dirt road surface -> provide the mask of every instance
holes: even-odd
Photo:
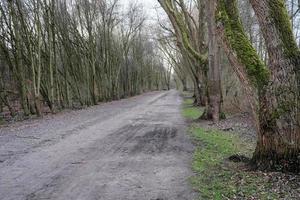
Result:
[[[181,99],[177,91],[154,92],[123,100],[92,107],[85,110],[65,112],[39,119],[22,122],[0,128],[0,200],[37,200],[44,199],[67,200],[189,200],[195,199],[196,195],[189,186],[188,179],[192,174],[190,167],[191,157],[193,146],[188,137],[184,120],[181,116],[180,111]]]

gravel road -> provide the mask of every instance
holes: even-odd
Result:
[[[172,90],[163,92],[152,92],[128,99],[103,104],[83,110],[64,112],[39,119],[21,122],[0,128],[0,200],[37,200],[44,199],[67,200],[184,200],[196,199],[196,195],[189,186],[188,179],[192,174],[190,167],[193,146],[188,137],[184,120],[181,116],[180,105],[182,100],[177,91]]]

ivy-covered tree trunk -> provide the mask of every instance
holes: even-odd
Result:
[[[236,56],[238,63],[242,65],[236,67],[240,79],[243,80],[243,76],[251,82],[251,86],[257,88],[259,99],[259,105],[254,110],[258,113],[257,127],[258,137],[257,146],[252,160],[255,165],[262,169],[278,169],[292,171],[299,171],[300,165],[300,161],[299,108],[299,86],[298,81],[299,51],[296,45],[291,28],[289,19],[285,5],[283,0],[250,0],[259,21],[267,47],[269,58],[269,69],[266,68],[255,50],[252,46],[244,31],[239,17],[236,0],[219,0],[219,14],[218,18],[224,26],[224,42],[233,50],[232,57]],[[246,73],[239,74],[242,70]],[[241,70],[237,69],[242,66]]]
[[[260,132],[258,136],[258,141],[255,153],[253,159],[257,165],[270,168],[279,167],[285,170],[296,171],[300,170],[300,125],[299,120],[300,116],[299,109],[299,76],[300,52],[295,41],[291,27],[291,25],[284,0],[250,0],[251,3],[259,22],[265,41],[269,57],[270,79],[270,83],[266,88],[266,92],[261,99],[260,118]]]

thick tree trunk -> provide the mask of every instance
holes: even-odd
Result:
[[[270,168],[270,169],[277,168],[284,170],[300,171],[300,125],[299,120],[300,116],[299,109],[299,75],[300,53],[294,38],[288,14],[283,0],[250,0],[259,22],[265,41],[269,57],[269,64],[271,75],[270,83],[267,87],[264,94],[261,95],[260,122],[260,129],[257,146],[254,155],[253,160],[258,166]]]
[[[256,150],[253,156],[253,162],[257,167],[262,169],[277,170],[299,171],[300,165],[299,147],[300,143],[299,128],[299,91],[298,82],[299,50],[295,42],[291,28],[289,19],[285,5],[283,0],[250,0],[259,21],[266,45],[269,58],[269,70],[267,71],[259,57],[249,41],[243,29],[239,19],[236,1],[228,0],[220,1],[221,13],[226,15],[219,17],[225,27],[226,41],[235,52],[231,57],[237,56],[237,61],[243,65],[243,69],[239,70],[238,64],[236,72],[246,72],[237,74],[242,81],[245,73],[246,73],[245,81],[249,80],[258,90],[259,102],[258,114],[259,119],[257,124],[258,140]],[[251,95],[251,89],[249,91]]]
[[[216,33],[216,21],[215,17],[217,1],[215,0],[209,0],[207,4],[208,5],[207,12],[208,35],[209,43],[209,61],[208,80],[209,96],[207,114],[208,119],[212,119],[214,122],[218,122],[220,118],[221,93],[220,78],[220,60],[219,54],[220,56],[219,47],[217,42]]]

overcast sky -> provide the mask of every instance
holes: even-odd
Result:
[[[127,5],[132,2],[133,3],[135,3],[142,4],[149,20],[156,19],[157,17],[157,11],[156,11],[159,6],[159,2],[158,4],[157,0],[119,0],[120,3],[126,6]]]

